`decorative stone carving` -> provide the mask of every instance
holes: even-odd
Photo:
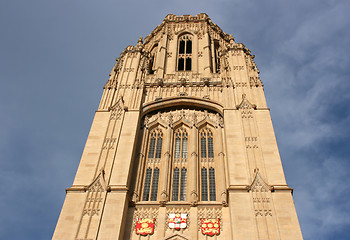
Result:
[[[198,203],[198,198],[199,200],[198,195],[198,193],[197,192],[193,190],[190,195],[191,197],[191,206],[196,206]]]
[[[254,207],[255,215],[256,217],[263,216],[272,216],[272,209],[270,200],[271,196],[271,192],[273,188],[265,183],[265,182],[262,178],[259,172],[259,169],[255,169],[255,175],[254,179],[252,183],[248,188],[252,195]]]
[[[151,114],[146,115],[145,118],[144,123],[147,128],[150,124],[156,121],[160,121],[165,123],[166,125],[173,126],[173,124],[178,122],[182,120],[190,126],[197,126],[198,122],[203,122],[201,121],[206,120],[213,124],[213,126],[219,126],[223,127],[223,118],[218,113],[214,113],[206,111],[193,110],[189,109],[183,109],[179,110],[175,110],[164,112],[159,112],[156,114],[151,115]]]
[[[110,119],[113,120],[119,120],[124,110],[125,111],[127,109],[124,105],[124,101],[122,97],[120,97],[120,98],[116,103],[116,104],[111,107],[110,108],[109,110],[111,113]]]
[[[116,142],[116,138],[105,138],[102,148],[103,149],[110,149],[114,148]]]
[[[236,108],[241,110],[241,114],[242,118],[253,118],[253,109],[256,109],[256,105],[249,102],[246,97],[246,94],[242,94],[242,100],[240,104],[235,107],[238,107]]]

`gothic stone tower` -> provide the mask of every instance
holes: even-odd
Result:
[[[292,189],[286,184],[269,111],[266,105],[263,88],[252,53],[243,44],[235,42],[233,37],[225,33],[204,13],[193,16],[187,15],[182,16],[168,15],[164,20],[143,42],[141,37],[136,46],[128,46],[120,55],[105,86],[101,101],[93,122],[73,185],[67,189],[67,195],[53,236],[54,240],[112,240],[123,239],[172,240],[215,239],[254,240],[258,239],[283,240],[301,240],[302,236],[292,197]]]

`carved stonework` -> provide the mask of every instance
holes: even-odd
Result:
[[[238,106],[237,104],[237,109],[240,109],[242,118],[253,118],[253,111],[256,107],[256,105],[249,102],[246,97],[246,94],[243,94],[242,96],[242,100],[240,104]]]
[[[252,195],[254,207],[255,215],[257,217],[268,216],[272,216],[271,197],[271,193],[272,187],[271,187],[265,183],[260,174],[258,169],[255,169],[255,177],[252,183],[248,188]]]
[[[101,215],[101,210],[104,204],[105,198],[106,196],[107,186],[104,179],[104,172],[102,169],[99,174],[95,179],[90,185],[85,187],[87,195],[85,201],[83,209],[75,239],[82,239],[86,240],[91,238],[95,234],[96,228],[92,231],[90,230],[90,226],[96,224],[100,221]]]
[[[262,87],[263,85],[260,78],[258,77],[250,77],[250,83],[249,81],[250,87]]]
[[[118,120],[122,117],[121,116],[125,109],[123,98],[120,98],[115,105],[114,105],[109,109],[111,113],[110,119],[113,120]]]
[[[103,149],[110,149],[114,148],[116,142],[116,138],[105,138],[102,148]]]
[[[246,148],[256,148],[254,149],[258,148],[258,141],[257,137],[245,137],[245,140]]]
[[[144,123],[146,127],[149,127],[149,123],[150,124],[156,121],[160,121],[169,126],[173,126],[173,124],[179,122],[179,121],[183,121],[189,125],[190,126],[197,126],[198,123],[204,120],[211,122],[214,126],[218,126],[223,127],[224,121],[223,123],[223,118],[218,114],[212,113],[207,111],[203,111],[186,109],[183,109],[179,110],[174,110],[166,112],[158,112],[157,114],[149,115],[145,116],[145,118]]]

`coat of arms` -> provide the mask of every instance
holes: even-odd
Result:
[[[202,234],[211,236],[215,235],[219,235],[220,233],[220,219],[216,219],[202,218],[201,221],[201,230]]]
[[[137,218],[136,221],[136,234],[139,234],[145,236],[151,234],[153,234],[154,230],[154,225],[155,219],[153,218]]]
[[[178,230],[182,228],[183,229],[187,227],[187,214],[185,213],[170,213],[169,216],[169,221],[168,219],[169,224],[169,228],[175,229]]]

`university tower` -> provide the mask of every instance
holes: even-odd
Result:
[[[170,14],[143,41],[141,37],[135,46],[128,46],[121,54],[111,72],[104,89],[100,104],[96,112],[76,176],[73,185],[68,188],[65,201],[53,236],[54,240],[143,240],[191,240],[195,239],[274,240],[301,240],[302,236],[292,197],[292,190],[286,183],[271,120],[258,70],[251,52],[241,43],[236,43],[233,37],[224,32],[204,13],[193,16],[189,15],[178,16]]]

